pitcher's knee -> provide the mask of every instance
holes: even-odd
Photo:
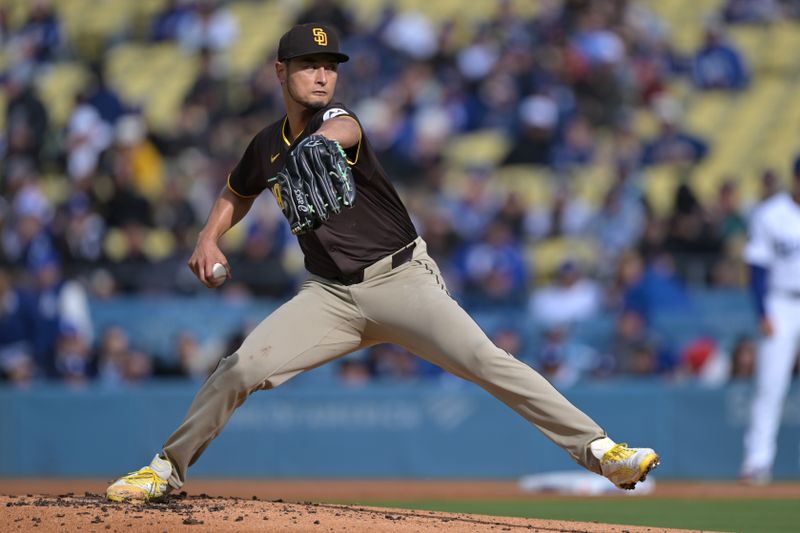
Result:
[[[258,371],[253,364],[247,364],[248,361],[253,361],[237,352],[222,359],[210,379],[213,379],[218,387],[221,386],[237,393],[243,393],[251,391],[261,380]]]
[[[259,357],[237,352],[222,360],[215,374],[220,373],[219,379],[224,380],[225,386],[239,393],[251,393],[258,390],[266,390],[276,388],[301,372],[295,369],[284,369],[273,359]]]

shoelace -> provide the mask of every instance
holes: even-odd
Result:
[[[134,472],[131,472],[125,476],[125,479],[132,481],[147,481],[158,482],[160,479],[157,473],[149,467],[144,468]]]
[[[623,461],[631,456],[636,452],[632,449],[628,448],[627,443],[619,443],[606,453],[603,458],[604,462],[613,461]]]

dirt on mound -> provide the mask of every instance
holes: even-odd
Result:
[[[49,532],[75,531],[99,533],[139,531],[168,532],[232,531],[291,532],[386,532],[397,533],[519,531],[568,532],[624,532],[635,533],[676,532],[685,530],[515,518],[392,509],[347,505],[324,504],[307,502],[291,503],[280,500],[264,501],[254,496],[250,499],[213,497],[207,495],[189,496],[184,493],[170,497],[162,503],[126,504],[108,502],[103,496],[91,493],[80,495],[69,493],[56,496],[33,495],[19,496],[0,496],[0,512],[3,531],[26,531]]]

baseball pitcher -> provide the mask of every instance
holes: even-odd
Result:
[[[659,457],[651,448],[632,448],[613,442],[597,424],[569,402],[533,369],[495,346],[448,293],[436,262],[426,253],[426,243],[417,234],[406,209],[375,156],[357,118],[347,106],[333,101],[339,65],[349,57],[340,52],[338,35],[324,24],[297,25],[280,38],[275,71],[283,92],[286,115],[257,133],[232,172],[212,209],[188,265],[204,285],[215,287],[212,268],[215,263],[229,264],[217,244],[220,237],[246,215],[256,197],[267,189],[274,195],[302,249],[309,276],[297,294],[258,325],[235,352],[224,357],[197,394],[185,418],[149,465],[119,479],[106,490],[109,500],[156,500],[184,484],[189,468],[224,427],[235,410],[255,391],[275,388],[295,376],[361,348],[380,343],[394,343],[482,387],[529,421],[585,468],[605,476],[621,488],[631,489],[659,463]]]

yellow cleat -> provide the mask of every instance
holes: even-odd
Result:
[[[126,502],[131,501],[144,502],[157,501],[163,499],[171,489],[167,481],[172,471],[172,466],[169,461],[156,455],[150,465],[121,477],[108,487],[106,495],[108,500],[119,502]]]
[[[630,490],[635,488],[636,483],[644,481],[648,473],[660,464],[660,456],[652,448],[629,448],[624,442],[616,445],[604,454],[601,460],[601,467],[603,475],[615,484],[618,488]]]

